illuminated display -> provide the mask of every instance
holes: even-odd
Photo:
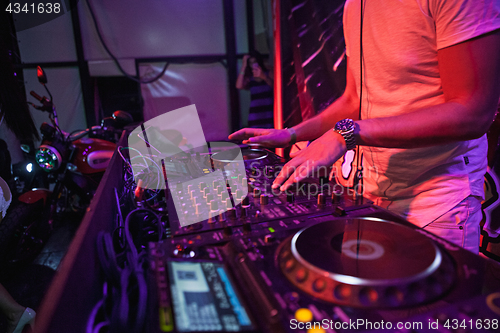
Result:
[[[225,269],[222,264],[211,262],[185,262],[169,261],[171,290],[174,307],[174,312],[178,331],[183,332],[206,331],[222,331],[231,332],[252,330],[254,327]]]

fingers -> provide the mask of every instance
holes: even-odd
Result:
[[[252,137],[256,136],[261,135],[262,131],[265,131],[262,129],[249,128],[246,128],[239,130],[231,134],[227,137],[231,140],[246,140]]]
[[[291,158],[294,158],[300,155],[303,151],[304,150],[296,150],[298,151],[291,152],[290,155]]]
[[[270,135],[258,135],[260,136],[255,136],[248,139],[249,143],[266,143],[270,139]]]
[[[306,161],[307,162],[300,165],[299,165],[285,183],[281,186],[280,191],[285,191],[293,185],[293,184],[298,183],[309,176],[313,171],[314,166]]]
[[[300,158],[293,159],[283,166],[283,168],[275,179],[272,186],[273,189],[280,188],[281,191],[284,191],[289,188],[292,184],[296,182],[300,179],[307,177],[307,175],[303,176],[303,172],[309,172],[305,168],[305,164],[303,165],[304,160]]]

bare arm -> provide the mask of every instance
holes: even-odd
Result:
[[[247,66],[249,57],[248,55],[244,55],[242,61],[242,67],[240,72],[237,78],[236,83],[235,85],[237,89],[247,89],[247,88],[249,81],[247,77],[245,77],[245,70]]]
[[[500,92],[500,30],[438,51],[438,62],[445,102],[439,105],[421,109],[411,113],[393,117],[368,119],[357,122],[356,131],[357,144],[393,148],[407,148],[427,146],[477,138],[486,133],[493,120]]]
[[[239,74],[237,78],[236,83],[235,85],[237,89],[246,89],[248,84],[248,80],[245,76],[245,70],[243,69]]]

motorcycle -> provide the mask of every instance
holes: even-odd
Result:
[[[71,220],[81,219],[92,198],[116,148],[116,142],[125,125],[132,122],[132,117],[124,111],[116,111],[112,117],[104,118],[100,125],[94,126],[81,131],[66,133],[60,128],[56,109],[52,101],[52,96],[46,85],[48,79],[40,65],[37,69],[37,76],[39,81],[45,88],[50,98],[40,96],[32,90],[29,94],[39,101],[41,105],[30,104],[36,109],[49,113],[50,124],[45,122],[40,127],[42,138],[41,144],[34,153],[34,160],[38,169],[45,173],[50,188],[33,188],[18,196],[16,205],[11,210],[0,225],[0,258],[9,262],[26,262],[34,259],[48,239],[56,223],[61,221],[65,217],[72,215]],[[22,147],[26,153],[33,155],[26,147]]]

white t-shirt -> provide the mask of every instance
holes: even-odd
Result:
[[[362,119],[394,116],[411,112],[417,109],[443,103],[444,99],[438,67],[437,50],[474,38],[500,28],[500,0],[365,0],[363,23],[363,96]],[[363,156],[365,195],[379,205],[400,214],[416,225],[423,227],[449,210],[469,195],[483,197],[483,179],[487,164],[486,157],[487,147],[486,136],[479,139],[416,149],[394,149],[371,147],[363,147]],[[344,31],[347,53],[359,93],[359,58],[360,0],[346,0],[344,12]]]

